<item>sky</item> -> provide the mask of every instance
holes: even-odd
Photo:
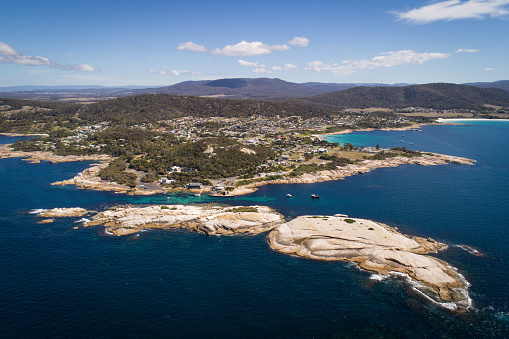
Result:
[[[371,83],[420,83],[443,82],[455,83],[486,82],[509,79],[509,0],[304,0],[210,1],[188,0],[183,1],[135,0],[82,1],[38,0],[1,0],[0,5],[0,87],[26,85],[166,86],[189,80],[208,80],[224,78],[278,78],[292,82]]]

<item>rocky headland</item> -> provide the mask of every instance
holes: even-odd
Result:
[[[422,294],[448,308],[457,311],[463,311],[469,308],[471,303],[468,293],[468,282],[453,268],[443,261],[425,254],[435,253],[448,247],[431,239],[426,239],[418,237],[411,238],[386,225],[363,219],[354,219],[343,216],[301,216],[289,222],[280,225],[269,234],[269,241],[272,248],[283,253],[321,260],[337,260],[354,262],[364,269],[384,275],[400,275],[418,283],[416,287]]]
[[[419,157],[410,158],[401,156],[380,160],[367,159],[355,164],[350,164],[335,170],[325,170],[312,173],[307,173],[294,177],[289,177],[268,181],[262,181],[249,184],[241,187],[242,190],[235,190],[230,194],[235,195],[239,195],[252,192],[257,187],[268,184],[279,184],[312,183],[335,180],[340,180],[346,177],[368,172],[378,168],[393,167],[408,164],[428,166],[435,165],[441,165],[451,163],[469,165],[473,165],[475,161],[467,158],[431,153],[426,153]]]
[[[109,161],[113,159],[108,155],[103,154],[97,155],[80,155],[82,156],[70,155],[64,156],[56,155],[52,152],[48,151],[36,151],[32,152],[14,151],[9,148],[9,143],[4,145],[0,145],[0,159],[5,158],[16,157],[20,157],[29,162],[36,163],[43,161],[48,161],[52,163],[68,162],[87,161]]]

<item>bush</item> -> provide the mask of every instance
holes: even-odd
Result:
[[[350,224],[353,223],[357,222],[356,221],[352,219],[344,219],[344,221]]]
[[[233,208],[227,211],[230,212],[234,212],[238,213],[243,212],[258,212],[258,211],[255,207],[251,207],[247,206],[245,207],[241,207]]]

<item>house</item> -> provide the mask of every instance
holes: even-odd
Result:
[[[189,183],[186,185],[187,189],[201,189],[203,185],[201,184],[203,183]]]
[[[169,173],[176,172],[181,172],[181,167],[177,166],[172,166],[169,172]]]

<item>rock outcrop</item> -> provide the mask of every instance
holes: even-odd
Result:
[[[79,217],[89,213],[89,211],[85,209],[81,208],[54,208],[52,209],[40,211],[42,212],[38,215],[41,217],[47,218],[66,217]]]
[[[433,253],[448,247],[431,239],[418,238],[409,238],[389,226],[362,219],[354,219],[337,216],[301,216],[287,223],[280,225],[269,234],[270,247],[280,252],[320,260],[339,260],[355,262],[364,269],[384,275],[396,274],[406,276],[421,284],[420,291],[446,306],[458,310],[465,310],[471,305],[467,290],[469,285],[466,280],[444,261],[424,254]]]
[[[217,234],[227,235],[238,234],[255,234],[268,231],[282,223],[283,219],[280,214],[265,206],[240,207],[240,208],[217,206],[175,205],[158,205],[143,207],[120,207],[98,213],[87,225],[104,225],[108,232],[118,235],[122,235],[134,233],[143,229],[154,228],[185,228],[210,235]]]

